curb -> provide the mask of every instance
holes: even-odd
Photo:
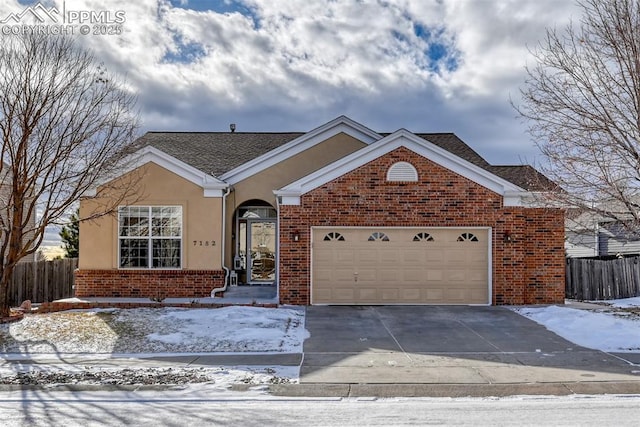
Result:
[[[640,382],[595,382],[496,384],[347,384],[325,383],[287,384],[273,384],[268,386],[268,394],[279,397],[320,398],[394,398],[398,397],[413,398],[425,397],[440,398],[475,398],[504,397],[528,395],[533,396],[601,395],[640,395]],[[68,384],[40,385],[0,384],[0,392],[45,391],[80,392],[154,391],[159,392],[186,389],[190,384],[145,384],[131,385],[95,384]],[[241,392],[248,392],[257,385],[240,383],[231,385],[228,391]]]
[[[472,397],[502,397],[522,395],[543,395],[560,396],[584,394],[627,394],[640,395],[640,382],[630,381],[628,382],[588,382],[566,383],[529,383],[507,384],[329,384],[323,383],[295,384],[285,384],[271,385],[268,392],[275,396],[300,397],[332,397],[336,398],[363,397],[389,398],[394,397],[447,397],[451,398]]]

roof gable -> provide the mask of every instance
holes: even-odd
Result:
[[[330,138],[340,133],[344,133],[366,144],[370,144],[382,138],[381,135],[350,119],[345,116],[341,116],[283,145],[247,162],[220,176],[220,178],[231,184],[236,183],[277,164]]]
[[[527,193],[524,189],[505,179],[448,151],[403,128],[370,145],[282,188],[273,192],[280,197],[283,204],[299,204],[301,195],[321,186],[351,171],[400,147],[404,147],[434,162],[439,165],[503,196],[505,201],[505,205],[516,205],[520,203],[521,195]]]
[[[177,175],[203,188],[204,197],[223,197],[223,191],[229,186],[225,182],[203,172],[198,169],[179,160],[152,146],[147,146],[138,151],[123,162],[126,166],[121,171],[121,176],[126,174],[148,163],[152,162]],[[108,181],[98,183],[92,191],[86,193],[87,196],[96,196],[97,188],[108,183]]]

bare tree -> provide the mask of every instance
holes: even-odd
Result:
[[[77,46],[72,38],[60,36],[2,36],[0,47],[0,131],[2,138],[0,181],[2,188],[0,192],[0,316],[9,315],[8,287],[14,267],[20,259],[35,252],[43,239],[46,227],[64,220],[75,207],[79,198],[98,184],[108,182],[122,167],[122,162],[130,154],[137,122],[136,99],[123,82],[110,75],[94,58],[91,53]],[[104,206],[103,211],[93,213],[98,215],[110,212],[121,199],[115,198],[112,204]],[[123,197],[129,194],[127,188],[114,189]]]
[[[528,77],[521,92],[523,103],[515,108],[529,122],[529,130],[547,160],[539,167],[565,191],[554,193],[567,205],[588,211],[604,220],[618,221],[636,230],[640,222],[640,3],[636,0],[584,0],[576,2],[582,10],[582,17],[562,30],[548,29],[545,39],[532,51],[537,64],[527,68]]]

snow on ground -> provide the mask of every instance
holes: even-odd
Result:
[[[620,299],[604,301],[604,303],[611,305],[612,307],[619,308],[625,308],[640,307],[640,297],[636,297],[632,298]]]
[[[63,384],[103,384],[118,385],[141,384],[182,384],[203,383],[218,389],[227,389],[232,384],[248,384],[254,386],[277,383],[298,382],[299,366],[193,366],[175,365],[167,367],[167,363],[150,366],[148,359],[143,366],[136,358],[157,354],[162,357],[196,353],[200,354],[215,353],[231,354],[244,353],[301,353],[304,339],[309,336],[304,326],[305,310],[299,307],[271,308],[233,306],[213,309],[151,308],[78,310],[44,314],[28,314],[19,322],[0,325],[0,383],[40,385]],[[85,355],[87,362],[65,363],[65,357]],[[117,367],[108,367],[98,361],[112,357],[118,358]],[[22,363],[23,358],[50,360],[55,362]]]
[[[302,352],[302,344],[307,335],[304,325],[304,309],[295,307],[274,309],[270,308],[233,306],[214,309],[156,308],[79,310],[45,314],[26,315],[24,319],[18,322],[0,325],[0,352],[30,354],[55,353],[109,353],[114,354],[149,353],[266,352],[293,353]]]
[[[136,365],[112,367],[108,368],[77,364],[5,364],[0,367],[0,384],[23,385],[47,385],[72,384],[121,386],[140,385],[184,385],[201,384],[213,391],[224,391],[236,384],[244,384],[257,391],[269,384],[298,383],[299,367],[285,366],[247,366],[187,367],[140,367]]]
[[[640,318],[628,312],[614,310],[610,310],[604,305],[602,309],[594,310],[588,310],[557,306],[549,306],[547,307],[515,307],[511,309],[522,315],[533,320],[566,339],[581,346],[608,352],[640,352]],[[633,304],[628,300],[618,300],[620,304]],[[639,305],[640,298],[633,298]]]

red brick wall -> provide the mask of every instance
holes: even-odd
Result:
[[[197,298],[210,297],[212,289],[222,287],[224,283],[224,270],[77,270],[75,274],[75,297],[145,298],[160,299],[169,298]]]
[[[472,226],[493,227],[493,304],[563,303],[564,297],[564,211],[556,209],[503,207],[501,196],[404,148],[400,148],[302,196],[300,206],[280,206],[280,303],[308,305],[310,301],[310,227],[315,226],[381,226],[468,227]],[[418,169],[419,183],[402,183],[386,182],[386,171],[396,161],[408,161]],[[297,243],[290,238],[294,230],[301,235]],[[511,234],[513,242],[504,242],[505,231]]]

